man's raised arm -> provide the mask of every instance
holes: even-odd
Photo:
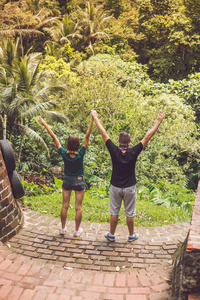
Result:
[[[104,143],[106,143],[106,142],[109,138],[108,133],[107,135],[106,131],[100,122],[98,118],[97,113],[95,110],[91,110],[91,114],[94,120],[96,125],[99,132],[102,136]]]
[[[147,132],[145,136],[142,140],[141,142],[143,146],[143,148],[145,147],[148,142],[156,132],[157,131],[165,116],[165,113],[162,111],[160,111],[158,117],[157,116],[157,121],[156,123],[151,130]]]

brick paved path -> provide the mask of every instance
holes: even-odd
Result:
[[[127,226],[118,225],[116,235],[116,243],[108,243],[104,237],[105,231],[109,229],[109,224],[81,223],[84,231],[80,238],[73,238],[74,221],[67,221],[67,233],[64,238],[60,237],[58,230],[60,226],[60,220],[42,215],[30,210],[24,210],[25,221],[24,228],[5,245],[0,244],[0,299],[17,300],[58,300],[93,300],[97,299],[118,300],[160,300],[171,299],[170,277],[172,269],[173,256],[179,244],[183,242],[187,235],[190,223],[182,223],[153,228],[137,228],[140,238],[131,244],[127,242]]]

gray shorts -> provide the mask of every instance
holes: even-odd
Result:
[[[136,212],[136,205],[137,189],[136,185],[130,186],[132,187],[120,188],[116,187],[112,185],[110,187],[110,197],[109,195],[110,201],[110,209],[109,211],[111,215],[118,215],[121,207],[122,201],[123,200],[124,201],[124,205],[125,211],[127,217],[134,217]]]

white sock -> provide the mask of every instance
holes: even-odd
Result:
[[[109,232],[109,236],[111,237],[114,237],[114,235]]]

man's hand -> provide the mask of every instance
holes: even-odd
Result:
[[[97,113],[96,110],[91,110],[91,115],[93,118],[97,117]]]
[[[45,121],[41,118],[39,118],[39,123],[42,125],[46,124],[45,123]]]
[[[161,124],[161,123],[163,120],[165,116],[165,113],[162,111],[160,111],[157,118],[157,122]]]
[[[96,110],[91,110],[91,115],[94,120],[94,121],[96,124],[98,130],[102,136],[104,142],[106,143],[106,142],[109,138],[109,137],[106,132],[104,128],[100,122],[98,118]]]
[[[162,111],[160,111],[157,118],[157,122],[150,131],[147,132],[145,136],[141,141],[141,142],[143,146],[143,148],[145,147],[148,142],[156,132],[157,131],[165,116],[165,113]]]

